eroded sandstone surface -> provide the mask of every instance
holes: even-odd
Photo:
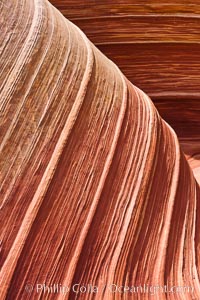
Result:
[[[200,10],[200,6],[197,1],[187,0],[182,1],[176,0],[171,1],[155,0],[148,1],[142,0],[118,0],[114,1],[100,0],[99,1],[89,0],[84,1],[80,0],[51,0],[51,3],[57,7],[65,16],[81,28],[95,45],[105,54],[117,64],[130,81],[148,94],[153,101],[160,114],[175,130],[182,148],[188,160],[196,178],[200,184],[200,104],[199,100],[200,96],[200,52],[199,37],[200,25],[199,20]]]
[[[200,237],[200,191],[173,129],[162,119],[148,96],[128,80],[115,64],[100,52],[86,37],[81,30],[68,20],[46,0],[17,0],[13,1],[0,2],[1,25],[0,72],[0,95],[1,117],[0,130],[1,244],[1,299],[151,299],[150,293],[113,293],[101,286],[115,284],[119,286],[148,285],[189,286],[193,290],[183,295],[176,293],[157,293],[154,299],[200,299],[199,277],[200,273],[200,257],[199,253]],[[71,290],[64,295],[60,293],[48,293],[36,289],[37,284],[44,284],[48,286],[59,284],[70,287],[79,283],[84,285],[91,284],[99,287],[98,293],[77,293]]]

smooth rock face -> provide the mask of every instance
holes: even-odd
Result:
[[[109,286],[126,287],[149,285],[190,287],[189,292],[179,293],[157,293],[155,299],[200,299],[200,257],[199,253],[200,237],[200,192],[191,170],[181,150],[175,132],[162,120],[148,96],[128,81],[117,67],[96,48],[77,27],[67,20],[51,5],[45,0],[17,0],[13,1],[0,2],[1,26],[0,74],[1,136],[0,168],[1,206],[1,293],[0,299],[151,299],[150,293],[135,293],[130,291],[121,293],[121,288],[115,293]],[[43,285],[49,287],[54,285],[70,287],[65,296],[60,292],[42,290]],[[87,292],[78,292],[77,288],[71,289],[76,284],[86,286]]]
[[[51,0],[52,4],[56,6],[64,15],[81,28],[96,46],[117,64],[130,81],[147,93],[153,101],[162,117],[174,128],[178,136],[182,148],[185,153],[197,179],[200,183],[200,87],[200,49],[199,38],[200,24],[199,20],[200,12],[200,6],[198,1],[188,0],[181,1],[177,0],[170,1],[156,0],[147,1],[143,0],[117,0],[113,1],[101,0],[96,1],[92,0],[76,0],[72,2],[71,0]]]

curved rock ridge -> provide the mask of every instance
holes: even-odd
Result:
[[[199,254],[200,236],[200,192],[191,170],[181,150],[175,133],[160,116],[148,96],[129,82],[115,64],[103,55],[86,37],[81,31],[45,0],[17,0],[13,1],[0,2],[1,25],[0,72],[0,97],[1,115],[0,134],[1,240],[1,248],[0,299],[153,299],[149,292],[121,291],[120,287],[147,286],[189,287],[192,289],[182,294],[159,291],[153,298],[158,299],[200,299],[200,258]],[[98,292],[78,292],[71,289],[76,284],[84,285],[91,284],[98,287]],[[65,294],[47,289],[55,284],[71,288]],[[109,287],[119,287],[116,293]]]
[[[76,24],[100,50],[117,64],[130,81],[148,94],[153,101],[160,114],[170,125],[177,133],[179,141],[197,180],[200,184],[200,118],[199,114],[200,108],[200,87],[199,83],[200,79],[200,52],[199,35],[200,25],[199,21],[200,13],[200,6],[198,2],[188,0],[181,1],[173,0],[169,2],[162,0],[153,0],[149,1],[137,0],[119,0],[113,1],[101,0],[97,1],[91,0],[84,1],[80,0],[50,0],[65,16]]]

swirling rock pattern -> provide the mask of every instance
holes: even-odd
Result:
[[[184,294],[184,299],[200,299],[199,273],[200,269],[199,247],[200,243],[200,192],[191,170],[181,150],[175,132],[162,120],[148,96],[129,82],[117,67],[96,48],[77,27],[63,17],[60,12],[44,0],[17,0],[17,1],[0,2],[1,21],[0,77],[1,121],[0,184],[1,190],[1,299],[148,299],[152,297],[148,294],[114,293],[104,290],[96,294],[86,294],[69,292],[65,295],[38,293],[35,288],[29,294],[25,288],[27,283],[34,287],[39,283],[51,284],[58,283],[69,286],[75,283],[91,283],[98,286],[114,283],[120,286],[129,286],[142,284],[188,286],[193,287],[193,293]],[[155,299],[179,299],[180,295],[161,293]]]
[[[176,0],[171,1],[155,0],[148,1],[142,0],[119,0],[113,1],[99,0],[98,2],[91,0],[75,0],[72,4],[71,0],[50,0],[63,14],[81,28],[98,48],[116,63],[124,73],[130,81],[148,93],[152,99],[162,117],[175,129],[182,147],[198,181],[200,182],[200,104],[199,100],[200,96],[200,88],[199,84],[200,78],[200,54],[199,35],[200,25],[199,21],[200,11],[200,7],[197,1],[186,0],[182,1]]]

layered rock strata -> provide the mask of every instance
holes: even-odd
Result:
[[[15,1],[0,2],[1,26],[0,78],[1,132],[0,138],[1,236],[1,299],[148,299],[152,297],[149,293],[113,292],[106,287],[114,284],[118,286],[160,285],[191,287],[191,291],[183,294],[158,292],[154,299],[189,299],[200,298],[200,288],[199,284],[200,262],[199,250],[200,240],[200,192],[191,170],[181,150],[175,133],[160,116],[148,96],[129,82],[115,64],[103,55],[86,37],[77,27],[63,17],[60,12],[44,0],[19,0]],[[76,284],[91,284],[99,287],[98,293],[77,293],[72,290],[65,294],[37,290],[37,285],[43,283],[47,286],[58,284],[71,287]]]
[[[200,25],[199,21],[200,7],[198,1],[179,1],[175,0],[168,2],[161,0],[144,1],[130,0],[125,1],[121,0],[111,1],[101,0],[97,2],[90,0],[85,1],[77,0],[73,2],[70,0],[50,0],[63,14],[81,28],[98,48],[118,65],[130,81],[143,90],[150,96],[162,117],[175,129],[182,147],[198,181],[200,182],[200,90],[199,86],[200,76],[200,54],[199,35]]]

